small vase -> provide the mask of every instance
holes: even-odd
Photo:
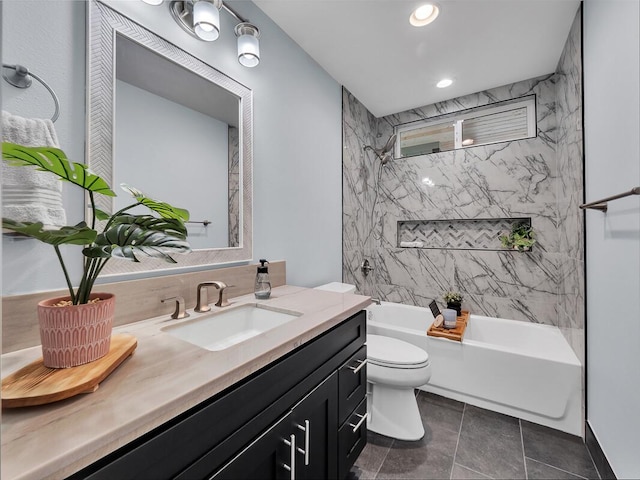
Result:
[[[92,293],[89,299],[100,298],[99,302],[86,304],[62,306],[55,306],[59,301],[70,300],[70,296],[54,298],[42,301],[38,305],[38,314],[44,366],[51,368],[68,368],[92,362],[104,356],[109,352],[115,306],[115,295],[108,293]]]
[[[459,302],[450,302],[452,303],[447,303],[447,308],[450,309],[456,310],[457,314],[457,316],[461,316],[461,303]]]

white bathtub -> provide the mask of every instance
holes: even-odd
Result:
[[[426,331],[434,319],[429,309],[386,302],[381,305],[372,305],[367,308],[367,325],[369,333],[399,338],[426,350],[429,354],[432,367],[432,378],[423,390],[564,431],[579,436],[583,436],[582,403],[582,366],[557,327],[524,322],[471,315],[462,343],[426,335]]]

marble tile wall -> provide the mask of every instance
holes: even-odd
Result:
[[[557,94],[556,98],[558,179],[557,183],[558,229],[560,244],[561,261],[559,266],[558,305],[558,325],[580,359],[584,363],[584,326],[585,322],[584,297],[585,288],[584,239],[584,214],[578,207],[584,200],[584,171],[582,115],[582,80],[581,41],[582,35],[581,8],[577,13],[556,70]]]
[[[343,159],[343,281],[357,285],[359,292],[390,301],[426,306],[435,298],[441,303],[442,293],[453,288],[465,296],[463,306],[478,314],[561,326],[568,337],[580,338],[584,321],[580,317],[584,287],[581,283],[582,242],[581,217],[577,211],[582,195],[582,140],[576,121],[580,114],[579,33],[576,20],[559,66],[559,72],[376,119],[345,89],[343,97],[344,154]],[[383,146],[396,125],[532,94],[536,95],[538,136],[532,138],[390,161],[384,167],[370,151],[363,152],[362,145]],[[401,220],[425,220],[530,217],[539,241],[531,252],[397,248],[397,222]],[[375,269],[367,276],[363,275],[358,266],[366,257]],[[422,182],[425,177],[431,178],[433,187]]]
[[[239,142],[239,130],[237,127],[229,126],[228,131],[228,148],[229,152],[228,156],[229,160],[228,173],[229,220],[228,237],[228,247],[235,247],[239,246],[239,219],[240,215],[239,208],[240,183]]]

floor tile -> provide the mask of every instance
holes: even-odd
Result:
[[[460,429],[464,407],[464,403],[427,392],[420,391],[417,400],[420,413],[422,418],[423,424],[430,426],[432,430],[436,431],[440,428],[458,433]]]
[[[592,460],[581,438],[546,427],[529,422],[521,420],[525,456],[542,463],[549,465],[585,478],[594,479],[599,478]]]
[[[355,468],[352,469],[350,479],[366,480],[375,478],[386,457],[393,442],[393,439],[369,431],[367,437],[367,444],[358,458],[355,463]]]
[[[395,440],[378,474],[377,479],[445,479],[450,477],[453,465],[453,461],[457,439],[457,433],[440,428],[435,436],[430,427],[426,424],[424,439],[414,442]]]
[[[492,477],[489,477],[460,465],[456,463],[454,465],[451,477],[452,480],[480,480],[489,479]]]
[[[517,479],[525,479],[524,459],[523,455],[519,420],[515,418],[478,408],[470,405],[466,405],[464,412],[455,462],[475,471],[494,478]]]
[[[527,473],[527,478],[530,480],[580,480],[584,478],[572,474],[529,458],[525,458]]]

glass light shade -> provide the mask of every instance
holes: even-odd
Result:
[[[239,36],[237,40],[238,48],[238,60],[240,64],[246,67],[254,67],[258,65],[260,60],[259,41],[256,36],[249,34],[244,34]]]
[[[155,6],[159,5],[163,3],[163,0],[142,0],[144,3]]]
[[[205,41],[214,41],[219,37],[220,25],[220,17],[218,8],[214,4],[207,0],[197,0],[193,6],[193,25],[196,35],[201,39]]]

